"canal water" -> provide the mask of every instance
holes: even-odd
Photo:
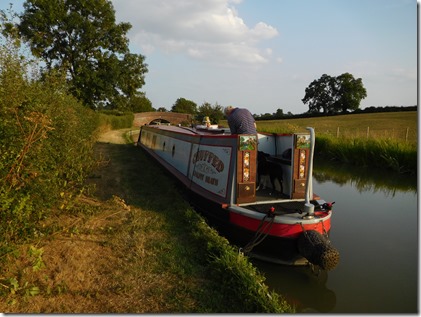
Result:
[[[418,284],[419,280],[418,241],[417,176],[405,176],[383,171],[379,171],[315,162],[313,185],[313,191],[327,201],[334,201],[330,240],[340,253],[340,262],[334,270],[327,272],[313,272],[309,267],[286,267],[254,260],[253,262],[266,277],[266,284],[273,290],[285,296],[288,302],[294,305],[299,313],[309,312],[314,313],[418,313]]]

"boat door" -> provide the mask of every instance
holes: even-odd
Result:
[[[236,203],[238,204],[243,203],[256,202],[256,184],[257,162],[257,135],[241,135],[238,135],[237,158],[237,171],[236,176],[237,188]]]

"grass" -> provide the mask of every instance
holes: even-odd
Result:
[[[407,136],[407,142],[412,144],[417,142],[417,111],[410,111],[406,112],[363,113],[359,114],[353,114],[311,118],[303,118],[279,120],[259,121],[257,123],[259,132],[294,132],[304,129],[309,126],[314,128],[317,135],[326,135],[343,138],[367,138],[367,130],[369,139],[392,139],[401,141],[405,141]]]
[[[418,143],[417,124],[417,112],[413,111],[403,112],[368,113],[320,117],[262,121],[257,121],[258,132],[279,133],[305,132],[307,127],[314,127],[316,134],[316,155],[328,160],[337,161],[352,165],[379,168],[396,172],[417,175],[417,147]],[[226,121],[221,124],[226,126]]]
[[[364,167],[375,167],[400,173],[413,174],[415,175],[417,170],[417,150],[416,146],[403,142],[387,139],[366,139],[358,138],[342,139],[326,136],[322,136],[316,138],[316,154],[327,159],[334,160],[353,165]]]
[[[183,199],[178,186],[161,168],[138,148],[127,144],[97,143],[96,148],[98,167],[92,175],[87,184],[91,191],[90,195],[79,195],[72,209],[64,213],[59,211],[42,223],[37,241],[24,245],[4,257],[0,283],[1,296],[0,311],[10,313],[208,313],[293,312],[292,308],[284,302],[281,296],[268,290],[262,275],[251,265],[249,261],[213,230],[205,222]]]

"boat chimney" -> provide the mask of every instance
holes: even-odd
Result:
[[[313,161],[315,142],[314,129],[310,127],[305,128],[310,131],[310,140],[309,159],[309,163],[306,182],[305,195],[305,201],[304,210],[305,214],[304,219],[310,219],[314,218],[314,205],[310,203],[310,201],[313,195],[312,173],[313,169]]]

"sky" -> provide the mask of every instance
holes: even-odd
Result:
[[[128,22],[133,26],[128,33],[131,52],[144,55],[148,70],[142,90],[155,108],[164,107],[169,111],[179,97],[193,101],[199,106],[206,102],[212,105],[218,104],[224,107],[230,105],[248,109],[254,114],[274,113],[280,108],[285,113],[299,114],[308,111],[308,106],[301,101],[309,84],[323,75],[338,76],[347,72],[360,79],[367,91],[367,98],[362,100],[360,108],[371,106],[413,106],[418,104],[417,61],[417,17],[418,5],[417,0],[112,0],[118,22]],[[16,12],[21,10],[23,0],[13,1]],[[0,9],[4,9],[11,0],[0,0]]]

